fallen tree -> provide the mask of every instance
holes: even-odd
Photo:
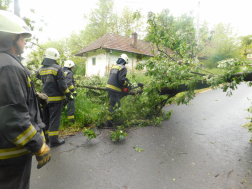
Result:
[[[160,95],[168,95],[171,97],[175,96],[176,94],[190,90],[190,89],[191,88],[184,84],[180,84],[175,88],[163,87],[159,92]],[[241,81],[252,81],[252,72],[238,72],[240,73],[235,73],[231,75],[225,81],[223,80],[224,83],[229,83],[233,81],[235,79],[240,78],[239,80]],[[210,75],[198,73],[196,72],[192,72],[193,74],[197,74],[202,76],[206,76],[210,77],[208,79],[204,79],[196,82],[195,85],[194,90],[198,90],[211,87],[211,84],[207,81],[212,77],[214,77],[214,75]],[[122,93],[121,98],[126,96],[129,95],[134,95],[132,96],[138,95],[143,93],[143,89],[145,85],[144,83],[137,83],[138,86],[133,88],[141,88],[139,89],[133,89],[126,93]],[[91,89],[98,90],[106,91],[106,88],[102,87],[94,86],[81,85],[77,84],[76,86],[78,87]],[[220,76],[218,77],[222,77],[224,76]],[[241,76],[243,79],[241,80]]]

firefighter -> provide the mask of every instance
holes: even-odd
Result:
[[[24,47],[26,43],[25,38],[30,38],[32,35],[24,21],[12,13],[6,11],[0,10],[0,90],[0,171],[0,189],[29,189],[32,159],[32,154],[34,154],[38,162],[37,168],[40,168],[50,161],[51,154],[50,149],[45,142],[43,131],[42,131],[45,125],[42,121],[39,107],[38,98],[33,85],[29,77],[31,72],[20,63],[21,55],[24,51]]]
[[[117,102],[119,107],[121,106],[119,96],[123,89],[124,88],[129,88],[130,86],[129,80],[126,77],[127,73],[127,69],[124,64],[128,64],[129,60],[128,56],[125,54],[121,54],[116,63],[118,63],[116,65],[111,68],[109,78],[106,87],[110,102],[110,106],[109,110],[112,114],[114,111],[114,109]],[[108,120],[107,122],[107,126],[110,127],[114,126],[113,125],[111,120]]]
[[[67,100],[73,100],[73,97],[67,86],[64,73],[62,68],[57,62],[60,56],[59,51],[54,48],[48,48],[45,52],[44,59],[42,63],[43,66],[37,71],[36,75],[38,79],[41,79],[43,84],[42,89],[42,93],[45,93],[49,98],[49,102],[47,106],[43,110],[43,122],[46,124],[45,133],[46,138],[50,145],[50,147],[53,147],[61,145],[65,143],[65,139],[59,139],[59,128],[61,120],[61,110],[63,106],[63,103],[67,96]]]
[[[75,88],[75,84],[73,76],[73,70],[76,65],[73,61],[69,60],[65,61],[63,70],[65,74],[67,84],[68,88],[75,98],[77,95],[77,93]],[[70,122],[75,123],[74,112],[75,114],[75,101],[74,99],[67,102],[67,118]]]

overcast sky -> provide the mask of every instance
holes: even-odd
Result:
[[[252,4],[252,0],[114,0],[117,12],[127,6],[131,7],[134,10],[141,10],[146,16],[148,11],[159,12],[164,8],[168,8],[174,16],[179,16],[184,13],[194,12],[196,18],[198,11],[198,2],[200,2],[200,21],[201,23],[206,20],[211,26],[213,26],[221,22],[226,24],[230,23],[238,32],[239,35],[247,35],[252,34],[251,14]],[[30,14],[29,8],[35,9],[37,18],[42,18],[42,16],[47,23],[42,33],[40,33],[38,37],[45,41],[49,38],[58,40],[64,37],[68,37],[71,32],[74,31],[78,32],[80,29],[84,29],[86,23],[83,17],[84,14],[88,14],[92,8],[94,9],[98,0],[20,0],[21,16],[29,16]]]

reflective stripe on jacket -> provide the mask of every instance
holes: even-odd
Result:
[[[70,92],[67,86],[64,73],[62,68],[55,62],[50,62],[50,64],[44,64],[38,71],[36,75],[38,79],[41,79],[43,84],[42,89],[42,93],[45,93],[49,98],[49,103],[56,103],[61,101],[65,99],[66,98],[65,95],[70,93]]]
[[[71,92],[73,92],[77,89],[75,89],[75,84],[72,71],[68,68],[66,67],[63,68],[66,79],[66,81],[68,88]]]
[[[110,71],[110,75],[106,86],[106,89],[111,90],[117,92],[122,92],[122,88],[128,84],[126,80],[127,68],[122,64],[118,64],[114,66],[113,66]]]
[[[31,152],[35,153],[39,151],[43,143],[43,137],[41,136],[42,130],[45,126],[41,119],[37,95],[30,79],[28,69],[22,66],[22,65],[12,52],[10,50],[5,52],[0,52],[0,88],[3,90],[0,90],[0,165],[8,164],[12,164],[25,159],[32,155]]]

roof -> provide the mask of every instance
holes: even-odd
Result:
[[[153,56],[155,55],[151,52],[153,48],[153,47],[150,42],[146,42],[141,40],[137,40],[137,44],[136,47],[132,46],[131,44],[132,38],[115,34],[107,33],[83,49],[74,55],[79,56],[81,56],[86,53],[94,50],[101,49],[117,50],[121,51],[130,52],[138,54],[140,54],[148,56]],[[170,49],[168,48],[165,50],[169,53],[167,54],[171,54],[174,52]]]

